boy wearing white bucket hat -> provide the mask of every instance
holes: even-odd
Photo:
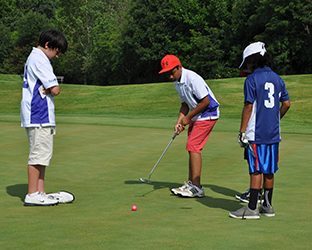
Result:
[[[243,53],[243,60],[240,66],[241,67],[245,64],[252,73],[246,78],[244,88],[244,106],[242,114],[240,131],[238,138],[240,146],[246,148],[247,152],[247,160],[249,165],[250,181],[250,198],[249,205],[230,213],[231,218],[246,219],[259,219],[261,214],[270,217],[275,216],[272,201],[274,178],[274,174],[278,169],[278,157],[280,137],[280,120],[288,110],[290,106],[289,96],[283,80],[275,73],[270,69],[274,62],[272,58],[265,48],[265,44],[261,42],[255,42],[246,47]],[[262,173],[264,180],[264,201],[258,209],[257,207],[258,195],[262,184]]]

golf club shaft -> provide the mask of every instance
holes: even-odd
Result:
[[[171,144],[172,142],[175,138],[179,131],[178,129],[177,131],[172,138],[167,146],[158,160],[151,171],[149,175],[148,181],[149,179],[150,181],[150,178],[154,170],[160,161],[167,150]]]

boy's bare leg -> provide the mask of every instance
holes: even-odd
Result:
[[[262,174],[259,172],[255,172],[251,174],[250,175],[250,188],[253,189],[260,189],[262,184]]]
[[[200,187],[200,180],[202,164],[202,158],[200,153],[193,152],[189,152],[189,180],[191,180],[193,184],[199,187]]]
[[[44,186],[44,180],[46,167],[45,166],[41,166],[40,171],[38,182],[38,191],[42,193],[45,193]]]
[[[191,161],[191,157],[189,154],[189,176],[188,180],[192,182],[193,177],[192,176],[192,166]]]
[[[40,172],[41,166],[39,165],[28,165],[28,194],[30,194],[34,193],[38,191],[38,183]]]
[[[264,184],[264,188],[269,189],[273,188],[274,182],[274,174],[265,174],[264,176],[265,180]]]
[[[265,187],[263,186],[264,182],[264,177],[262,173],[261,176],[261,188]]]

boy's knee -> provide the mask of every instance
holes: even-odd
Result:
[[[274,178],[274,174],[270,173],[272,174],[264,174],[265,179],[272,180]]]

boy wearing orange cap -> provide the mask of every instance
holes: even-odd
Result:
[[[183,186],[171,189],[171,193],[184,197],[205,197],[204,190],[200,183],[202,163],[201,153],[215,124],[219,117],[219,104],[211,90],[202,77],[190,70],[183,68],[179,59],[173,55],[167,55],[162,59],[161,64],[162,69],[158,74],[165,73],[170,80],[174,82],[175,89],[178,93],[181,102],[181,106],[177,122],[174,128],[176,133],[179,129],[178,135],[185,129],[185,126],[189,125],[188,130],[188,137],[186,147],[186,149],[189,153],[189,173],[188,182],[185,182]]]

